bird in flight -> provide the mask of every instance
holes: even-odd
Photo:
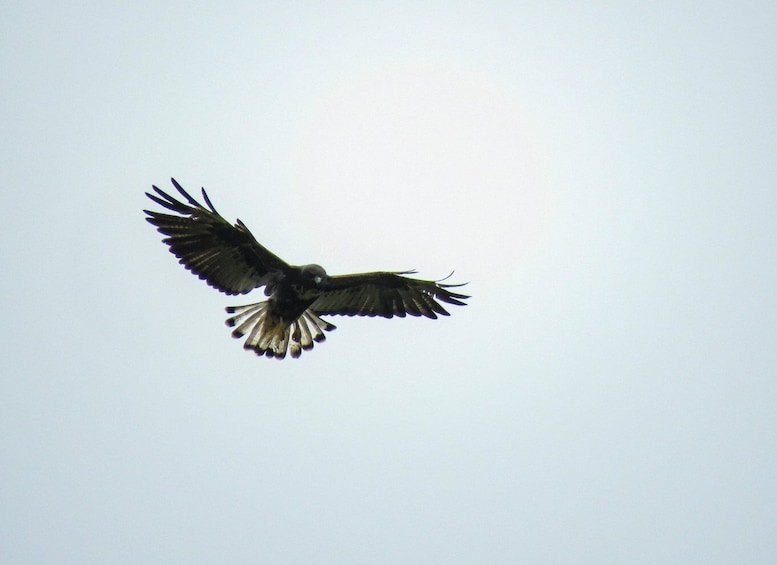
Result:
[[[261,356],[283,359],[289,351],[292,358],[299,358],[303,350],[311,350],[316,342],[325,341],[325,332],[337,328],[319,316],[330,315],[400,317],[407,315],[436,319],[438,315],[450,315],[439,302],[463,306],[468,296],[449,290],[463,285],[416,279],[406,276],[416,271],[392,272],[376,272],[331,276],[318,264],[299,266],[290,265],[259,243],[239,218],[233,226],[217,212],[203,188],[202,193],[207,209],[189,195],[174,178],[170,180],[186,202],[180,201],[153,185],[154,194],[147,192],[148,198],[176,215],[146,210],[146,220],[165,236],[163,241],[183,266],[211,286],[228,295],[244,294],[263,286],[267,300],[242,306],[227,306],[227,325],[234,328],[231,335],[236,338],[247,336],[243,347]]]

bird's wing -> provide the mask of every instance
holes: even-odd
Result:
[[[470,297],[448,289],[462,285],[443,284],[438,281],[428,281],[402,276],[413,272],[377,272],[329,277],[322,293],[309,308],[318,314],[376,316],[390,318],[394,316],[404,317],[406,315],[437,318],[437,314],[449,315],[439,302],[457,305],[465,305],[463,300]]]
[[[159,232],[167,236],[163,241],[186,268],[213,287],[227,294],[245,294],[253,289],[274,281],[276,277],[290,268],[288,264],[257,242],[246,226],[238,219],[235,225],[231,225],[215,210],[203,188],[202,193],[207,209],[189,195],[175,180],[171,179],[174,186],[189,204],[177,200],[154,185],[153,189],[158,194],[145,193],[151,200],[178,215],[173,215],[146,210],[146,220],[156,227]]]

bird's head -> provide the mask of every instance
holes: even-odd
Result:
[[[316,264],[309,264],[311,265],[306,265],[301,268],[301,277],[304,283],[314,287],[321,287],[327,279],[327,274],[324,268]]]

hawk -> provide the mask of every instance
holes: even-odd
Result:
[[[319,317],[325,315],[403,317],[407,314],[435,319],[439,315],[450,315],[439,302],[463,306],[468,296],[449,290],[463,285],[416,279],[406,276],[416,271],[376,272],[331,276],[320,265],[314,264],[300,266],[290,265],[259,243],[239,218],[233,226],[217,212],[203,187],[202,195],[207,208],[191,197],[174,178],[171,182],[186,202],[180,201],[152,185],[155,194],[145,193],[151,200],[175,214],[145,210],[146,220],[165,236],[163,241],[183,266],[212,287],[228,295],[244,294],[263,286],[267,300],[247,305],[227,307],[227,325],[234,328],[231,335],[236,338],[247,336],[243,347],[261,356],[283,359],[288,351],[294,359],[326,338],[324,332],[333,330],[337,327]]]

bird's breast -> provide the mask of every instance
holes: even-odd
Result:
[[[270,307],[272,314],[290,322],[297,319],[315,300],[320,293],[317,289],[313,289],[309,288],[304,285],[295,283],[286,283],[277,286],[270,298]]]

